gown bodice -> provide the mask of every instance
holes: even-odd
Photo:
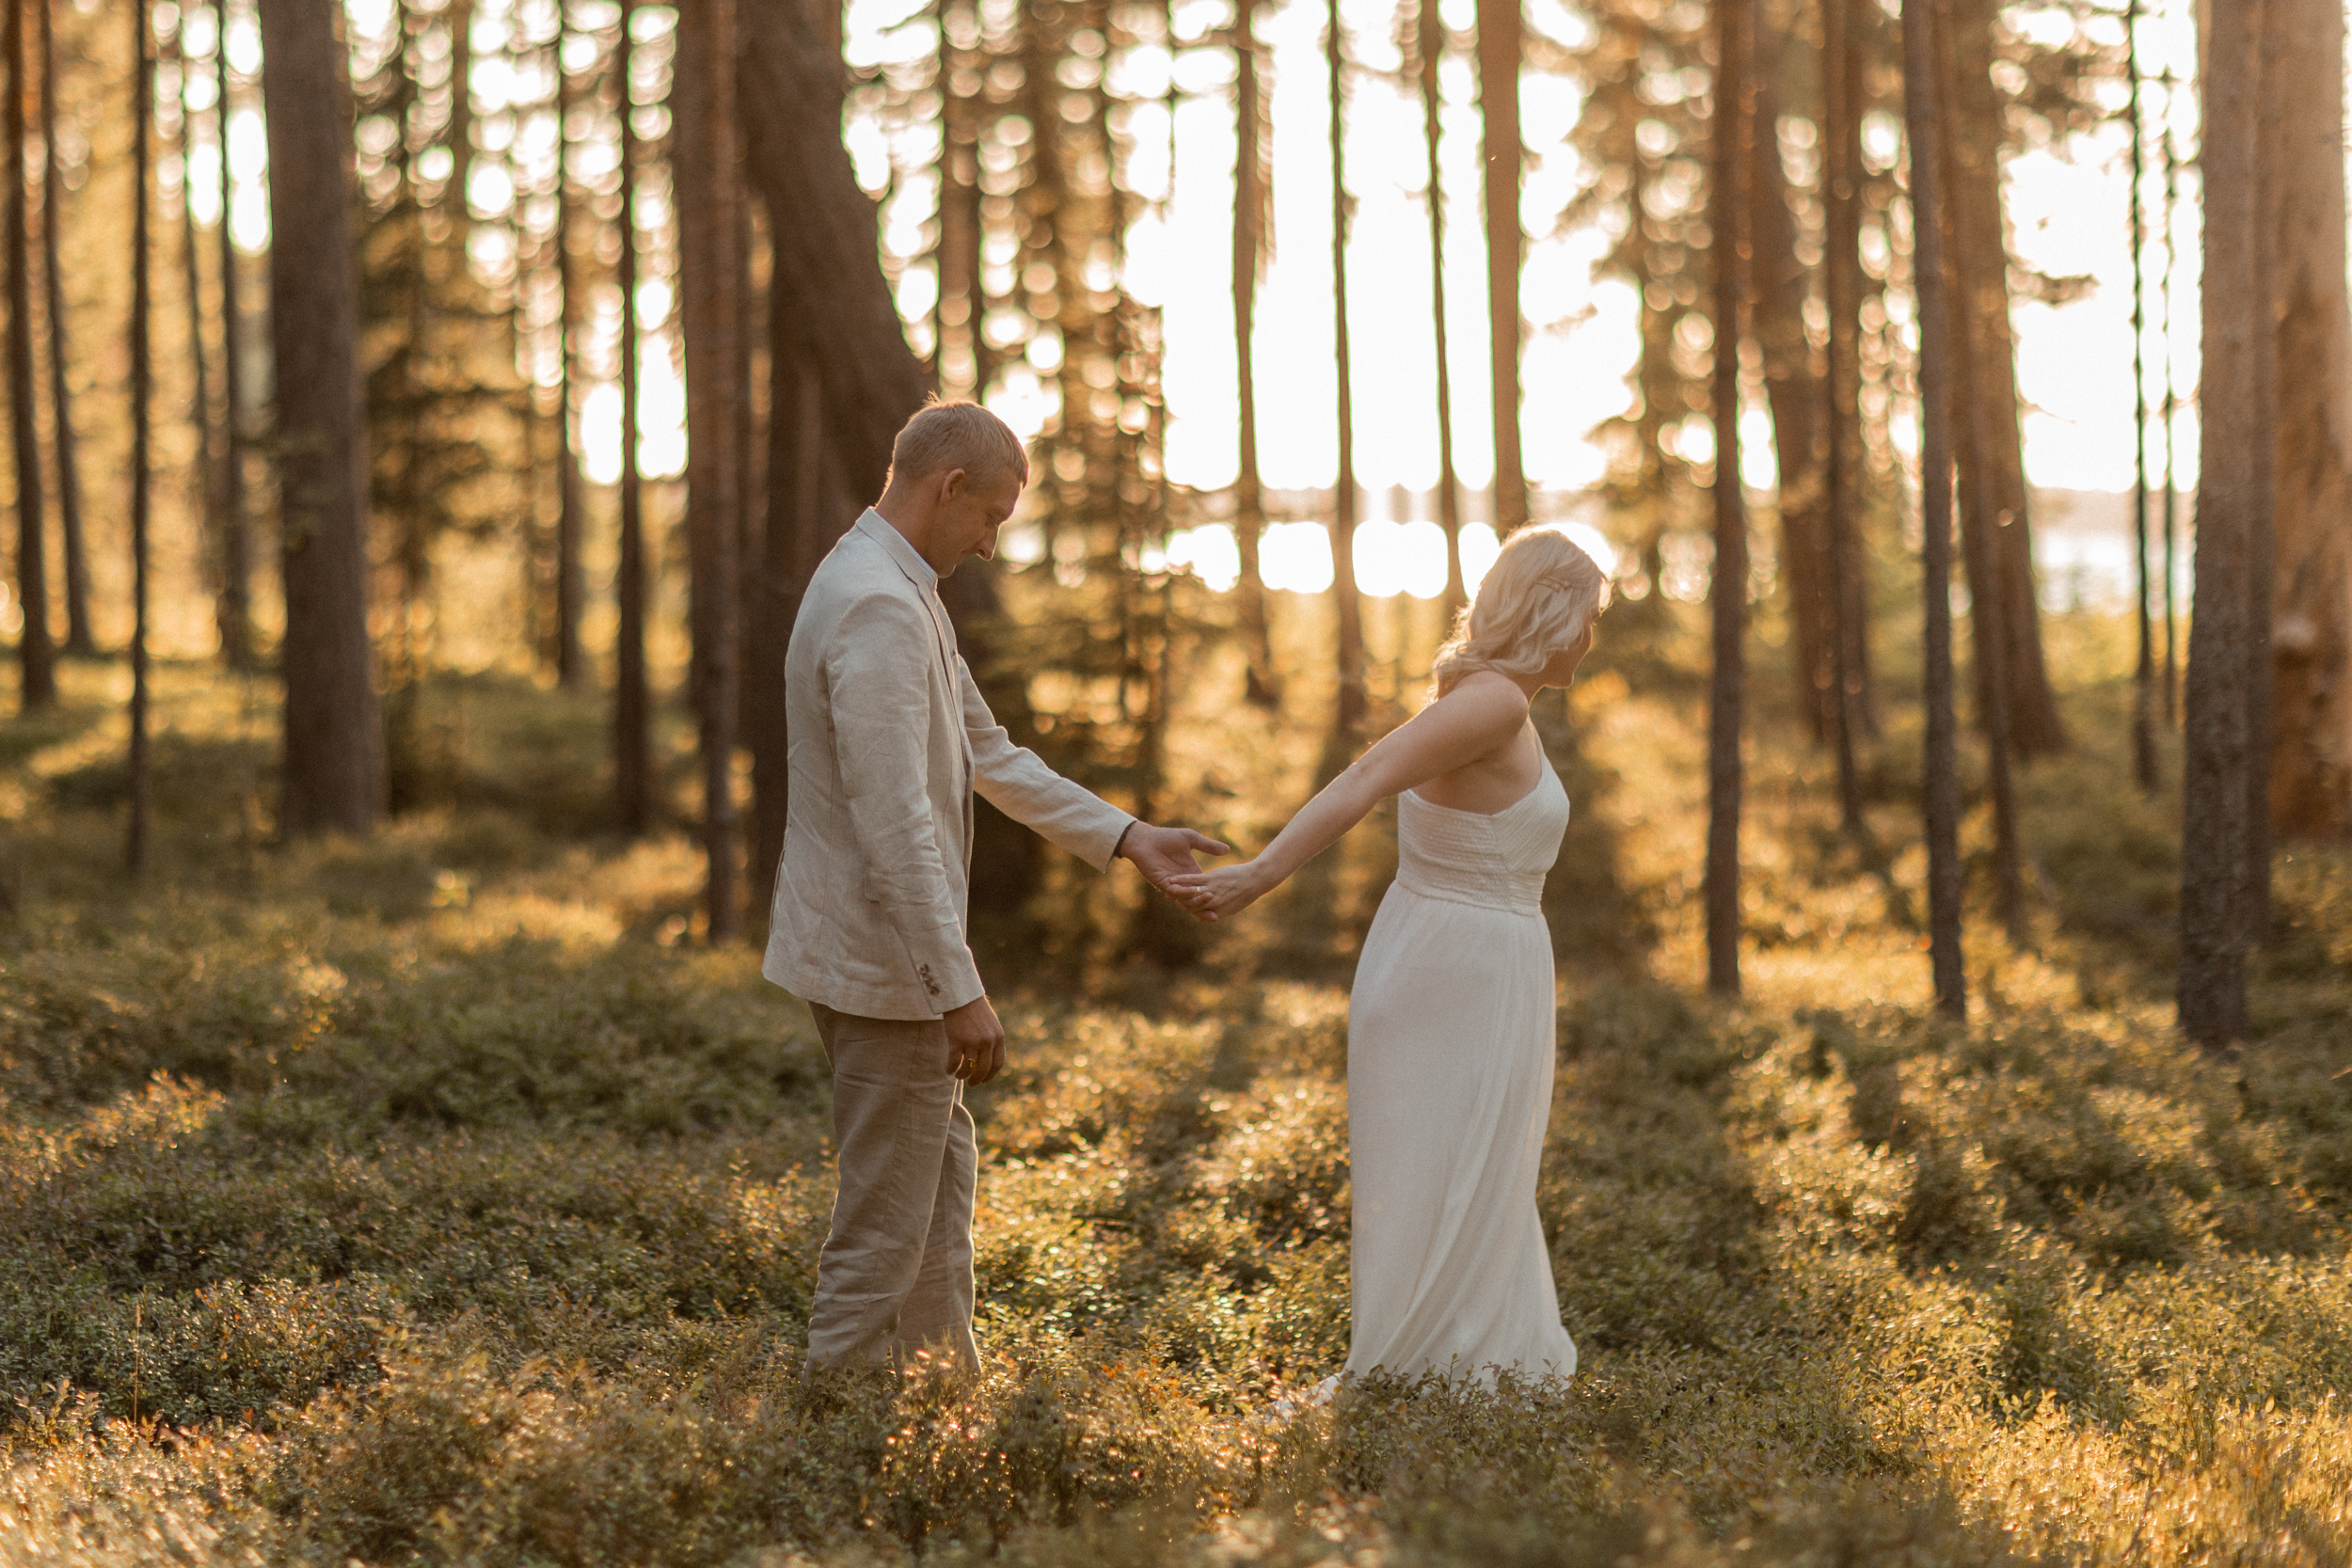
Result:
[[[1544,879],[1556,859],[1570,815],[1570,800],[1548,758],[1533,789],[1499,813],[1482,814],[1438,805],[1407,789],[1400,795],[1397,885],[1426,897],[1538,915]]]

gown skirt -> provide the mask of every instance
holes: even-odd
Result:
[[[1500,813],[1477,814],[1436,805],[1408,791],[1399,797],[1399,871],[1368,933],[1350,999],[1348,1078],[1352,1206],[1352,1336],[1345,1373],[1437,1371],[1490,1383],[1500,1369],[1533,1377],[1573,1375],[1578,1351],[1562,1320],[1535,1196],[1555,1075],[1555,990],[1550,938],[1539,907],[1543,877],[1556,857],[1570,812],[1566,792],[1547,762],[1534,790]]]

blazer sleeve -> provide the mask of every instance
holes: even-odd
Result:
[[[1050,769],[1031,750],[1016,745],[993,718],[966,664],[959,655],[957,662],[965,730],[973,757],[976,791],[1004,813],[1100,870],[1108,866],[1126,830],[1137,818]]]
[[[870,879],[865,895],[879,903],[904,945],[915,983],[941,1014],[985,993],[963,931],[928,793],[929,660],[936,644],[922,609],[895,595],[872,593],[849,606],[825,649],[824,661],[838,764],[851,826]]]

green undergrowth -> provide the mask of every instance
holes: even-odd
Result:
[[[1313,962],[1280,907],[1217,932],[1191,970],[1098,966],[1082,984],[1029,987],[999,958],[1014,1065],[974,1098],[985,1147],[978,1233],[984,1374],[807,1375],[799,1347],[831,1197],[827,1076],[804,1009],[758,980],[755,957],[694,946],[689,848],[578,838],[580,796],[467,798],[504,748],[576,759],[594,714],[534,721],[527,692],[476,690],[472,738],[444,757],[445,794],[361,844],[272,847],[244,778],[263,772],[250,708],[167,670],[160,872],[135,890],[112,869],[119,825],[107,711],[85,666],[67,711],[0,738],[0,1560],[10,1563],[1116,1564],[2344,1563],[2352,1550],[2352,856],[2287,848],[2249,1045],[2227,1060],[2182,1045],[2166,1009],[2176,800],[2129,789],[2117,685],[2086,679],[2068,698],[2078,747],[2026,776],[2034,929],[2013,946],[1972,906],[1968,1023],[1927,1007],[1915,769],[1899,712],[1867,768],[1870,836],[1838,834],[1830,770],[1762,692],[1746,843],[1747,1000],[1704,1001],[1695,909],[1705,774],[1691,683],[1632,650],[1601,666],[1548,729],[1578,796],[1579,831],[1547,896],[1563,953],[1559,1079],[1540,1204],[1581,1373],[1567,1388],[1364,1381],[1324,1406],[1279,1402],[1340,1365],[1349,1331],[1344,988],[1324,974],[1360,898]],[[2103,669],[2105,629],[2057,618],[2058,667]],[[1378,831],[1333,882],[1378,888]],[[1980,874],[1989,827],[1972,777],[1968,846]]]

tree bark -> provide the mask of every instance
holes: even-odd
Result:
[[[1338,459],[1333,517],[1331,522],[1338,689],[1334,730],[1351,737],[1360,731],[1367,710],[1360,596],[1354,568],[1353,543],[1359,512],[1354,450],[1351,341],[1348,318],[1347,255],[1350,201],[1345,185],[1344,128],[1344,43],[1338,0],[1328,0],[1327,28],[1330,171],[1332,185],[1332,236]]]
[[[615,671],[612,731],[616,827],[625,837],[641,837],[649,828],[655,811],[650,732],[650,702],[645,658],[645,626],[648,595],[640,462],[640,327],[638,314],[638,245],[636,227],[637,138],[633,118],[633,3],[622,0],[612,69],[620,148],[617,284],[621,294],[619,341],[622,408]]]
[[[736,865],[739,846],[732,777],[739,690],[738,607],[741,462],[737,447],[743,384],[742,293],[744,285],[735,109],[736,0],[688,0],[679,14],[675,87],[671,93],[675,143],[673,172],[678,208],[689,442],[688,527],[692,562],[693,656],[704,781],[707,930],[712,945],[734,941],[741,932]]]
[[[150,228],[154,76],[148,0],[134,0],[130,9],[134,32],[135,90],[133,169],[135,204],[132,225],[132,301],[128,339],[132,414],[130,511],[134,623],[129,653],[132,676],[127,765],[129,806],[125,846],[125,868],[135,879],[145,872],[149,853],[151,792],[149,657],[151,463],[150,452],[151,397]],[[56,367],[61,384],[65,362],[60,353]],[[44,54],[50,39],[44,21]]]
[[[1852,833],[1867,826],[1855,747],[1868,725],[1866,573],[1859,546],[1859,505],[1864,467],[1859,410],[1860,201],[1856,182],[1863,81],[1861,51],[1856,47],[1851,0],[1822,0],[1824,37],[1822,113],[1827,407],[1830,427],[1823,455],[1824,504],[1835,629],[1831,656],[1836,698],[1834,736],[1843,828]]]
[[[1523,45],[1522,0],[1477,0],[1479,91],[1484,144],[1484,209],[1486,221],[1490,387],[1494,455],[1494,528],[1503,537],[1527,523],[1530,514],[1519,428],[1520,360],[1524,332],[1519,299],[1519,277],[1525,244],[1519,213],[1523,162],[1518,96]]]
[[[557,103],[557,130],[553,233],[559,299],[557,446],[558,511],[555,538],[553,654],[557,682],[568,689],[585,686],[589,674],[579,628],[585,603],[584,541],[584,503],[575,432],[578,414],[574,383],[576,339],[582,322],[581,293],[573,245],[569,122],[580,97],[574,77],[563,62],[564,46],[571,36],[567,4],[557,0],[557,29],[554,47]]]
[[[358,304],[352,230],[352,125],[337,14],[322,0],[260,0],[272,219],[271,297],[283,523],[285,709],[282,827],[292,836],[332,831],[366,832],[383,808],[387,789],[384,738],[368,633],[366,439],[357,353]]]
[[[1954,324],[1968,338],[1968,373],[1954,392],[1977,409],[1962,420],[1959,446],[1963,487],[1983,488],[1995,528],[1988,559],[1995,577],[1991,584],[1971,579],[1972,605],[1990,601],[1997,611],[1982,621],[1978,641],[1996,633],[2005,641],[1999,664],[2007,672],[2011,742],[2019,756],[2031,757],[2064,750],[2069,740],[2043,660],[2034,578],[2028,494],[2025,478],[2008,276],[2010,261],[2000,190],[1999,149],[2005,112],[1991,72],[1994,0],[1951,0],[1940,10],[1949,26],[1947,80],[1952,92],[1944,121],[1949,220],[1959,283],[1954,297]],[[1994,667],[1979,646],[1979,670]]]
[[[1446,540],[1448,578],[1443,601],[1448,624],[1468,600],[1460,549],[1461,512],[1452,426],[1453,413],[1445,278],[1445,214],[1440,163],[1441,118],[1439,66],[1447,45],[1447,36],[1437,0],[1414,0],[1415,56],[1426,155],[1426,204],[1432,291],[1432,320],[1435,343],[1435,389],[1439,463],[1437,502],[1438,519]]]
[[[67,628],[62,651],[70,656],[89,657],[97,652],[90,618],[90,590],[70,382],[69,324],[59,256],[60,213],[64,193],[56,160],[54,0],[39,0],[40,123],[43,147],[42,210],[43,275],[52,372],[53,444],[57,472],[60,535]]]
[[[3,43],[9,69],[5,115],[8,158],[5,234],[8,308],[7,337],[18,520],[17,594],[24,625],[20,637],[21,704],[29,712],[56,704],[55,649],[49,626],[43,488],[35,409],[25,145],[26,51],[24,34],[25,7],[40,0],[9,0]]]
[[[1247,657],[1246,695],[1251,703],[1279,706],[1280,684],[1274,664],[1259,548],[1264,519],[1259,462],[1253,346],[1256,297],[1266,260],[1270,202],[1268,127],[1260,74],[1261,64],[1254,28],[1260,0],[1238,0],[1232,44],[1236,65],[1236,158],[1231,277],[1237,378],[1238,448],[1234,525],[1240,565],[1235,602]]]
[[[232,109],[232,77],[227,43],[230,19],[229,0],[215,0],[216,110],[223,208],[218,232],[223,386],[223,409],[220,491],[220,584],[215,617],[222,658],[232,671],[249,670],[254,662],[250,602],[250,540],[245,511],[245,405],[239,262],[232,229],[233,182],[229,146]]]
[[[173,31],[172,47],[182,73],[176,151],[183,170],[181,235],[188,331],[187,342],[192,387],[188,413],[197,436],[198,483],[202,535],[210,548],[218,548],[218,448],[215,433],[204,316],[204,293],[199,236],[192,201],[194,113],[187,102],[187,88],[197,66],[185,52],[185,11]]]
[[[1798,687],[1813,740],[1829,744],[1836,736],[1839,695],[1836,669],[1836,605],[1832,584],[1824,464],[1827,444],[1825,369],[1807,339],[1804,317],[1810,289],[1809,269],[1799,260],[1791,192],[1778,144],[1779,95],[1770,64],[1760,58],[1756,65],[1750,214],[1754,242],[1755,325],[1774,433],[1782,547],[1780,568],[1788,583]]]
[[[2202,409],[2197,540],[2186,680],[2178,1009],[2183,1032],[2210,1050],[2241,1038],[2246,1029],[2247,871],[2254,755],[2248,650],[2256,642],[2255,539],[2265,501],[2259,448],[2272,437],[2259,421],[2257,340],[2265,328],[2259,258],[2263,14],[2266,0],[2213,0],[2204,64],[2203,144],[2206,251],[2201,283]]]
[[[1716,438],[1713,499],[1715,557],[1710,590],[1713,664],[1710,689],[1708,829],[1705,885],[1709,990],[1721,996],[1740,993],[1740,835],[1743,777],[1740,751],[1743,730],[1748,541],[1740,457],[1740,349],[1748,309],[1756,97],[1754,62],[1755,0],[1712,0],[1716,52],[1709,225],[1713,240],[1714,283],[1713,416]]]
[[[2153,630],[2150,610],[2152,583],[2148,517],[2151,488],[2148,457],[2145,255],[2147,229],[2143,198],[2145,171],[2145,136],[2137,37],[2141,14],[2140,0],[2131,0],[2126,15],[2127,124],[2131,144],[2129,162],[2135,458],[2133,530],[2136,599],[2136,657],[2134,673],[2132,733],[2135,781],[2143,793],[2153,795],[2158,784],[2154,709],[2157,696],[2153,655]]]
[[[2323,0],[2270,0],[2269,38],[2296,41],[2271,55],[2279,77],[2265,82],[2264,161],[2275,186],[2265,230],[2271,238],[2277,400],[2273,682],[2276,723],[2268,784],[2270,819],[2280,835],[2297,837],[2340,836],[2352,828],[2352,319],[2345,285],[2344,15]]]
[[[1920,332],[1922,569],[1926,718],[1923,795],[1928,852],[1931,958],[1936,1006],[1948,1017],[1964,1020],[1966,1009],[1962,918],[1962,869],[1958,841],[1959,798],[1950,599],[1953,472],[1951,357],[1956,336],[1944,252],[1947,219],[1942,183],[1933,0],[1903,0],[1902,24],[1905,111]]]

